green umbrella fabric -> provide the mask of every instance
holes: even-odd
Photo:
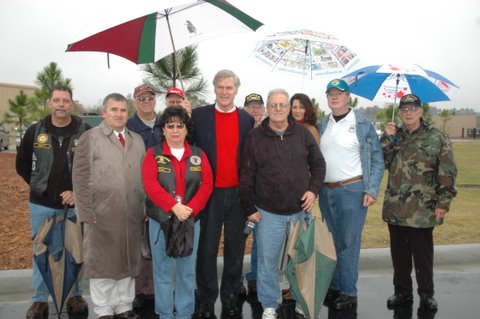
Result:
[[[297,302],[301,307],[307,319],[317,318],[329,287],[336,265],[337,260],[333,238],[322,218],[313,217],[311,220],[300,222],[294,225],[290,233],[291,237],[288,252],[290,259],[285,270],[285,274],[288,279]]]

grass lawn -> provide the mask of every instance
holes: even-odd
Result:
[[[457,197],[453,200],[451,208],[448,214],[446,215],[444,224],[435,228],[434,233],[434,240],[435,244],[480,243],[480,206],[477,204],[480,200],[480,141],[473,142],[453,142],[454,154],[458,169],[457,187],[458,191]],[[362,248],[382,248],[389,247],[389,238],[387,224],[381,219],[381,213],[383,201],[383,196],[386,185],[387,173],[382,183],[379,197],[376,204],[369,208],[365,227],[363,233],[362,244]],[[316,209],[318,213],[318,207],[316,204]]]

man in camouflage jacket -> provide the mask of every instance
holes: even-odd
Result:
[[[406,94],[400,101],[399,107],[402,126],[397,129],[394,122],[388,124],[381,139],[382,149],[384,154],[385,166],[389,173],[383,208],[382,219],[388,223],[390,237],[391,253],[394,272],[394,295],[387,299],[387,307],[392,308],[412,301],[412,256],[414,261],[418,288],[417,291],[420,297],[420,306],[432,311],[437,311],[437,302],[433,297],[434,293],[433,274],[433,229],[437,224],[441,224],[446,213],[449,209],[452,198],[456,195],[455,180],[457,172],[451,144],[445,134],[422,119],[423,111],[419,97],[412,94]]]

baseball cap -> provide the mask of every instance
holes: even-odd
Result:
[[[256,93],[252,93],[248,95],[245,98],[244,106],[245,106],[250,102],[260,102],[263,106],[264,102],[261,96],[262,95],[260,95]]]
[[[419,107],[421,107],[421,101],[419,97],[413,94],[405,94],[400,100],[399,104],[399,108],[406,105],[413,105]]]
[[[183,98],[184,100],[186,97],[184,91],[178,88],[171,88],[167,90],[166,95],[167,96],[171,94],[175,94]]]
[[[329,82],[327,86],[326,93],[331,89],[335,88],[343,92],[349,92],[349,85],[344,80],[340,79],[334,79]]]
[[[152,87],[147,84],[143,84],[138,86],[134,89],[134,97],[136,97],[143,93],[149,92],[155,95],[155,92]]]

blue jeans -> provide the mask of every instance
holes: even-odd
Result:
[[[305,218],[305,214],[303,211],[289,215],[281,215],[270,213],[264,210],[258,209],[261,215],[260,221],[254,229],[257,243],[258,272],[257,277],[257,293],[258,299],[264,308],[278,308],[279,303],[281,303],[281,292],[279,283],[278,266],[281,252],[286,236],[288,235],[290,222],[296,222]]]
[[[63,216],[64,212],[64,209],[59,209],[51,208],[37,204],[29,203],[30,217],[32,238],[34,238],[36,234],[40,228],[46,218],[50,217],[59,216]],[[42,276],[37,266],[35,261],[33,261],[33,273],[32,280],[33,284],[34,292],[32,299],[33,302],[48,302],[49,293],[48,289],[45,284]],[[71,292],[71,296],[80,296],[82,292],[77,280]],[[69,208],[67,214],[68,217],[72,217],[76,215],[73,208]],[[34,246],[34,252],[35,250],[35,244]]]
[[[361,236],[367,212],[367,208],[363,207],[364,189],[364,183],[360,181],[330,189],[326,186],[322,186],[320,193],[319,202],[321,211],[333,236],[335,246],[337,255],[337,264],[330,288],[338,290],[343,294],[356,297],[359,266],[359,259],[361,243]]]
[[[194,248],[191,256],[176,258],[166,256],[165,241],[165,237],[160,225],[156,220],[149,219],[149,231],[152,257],[153,267],[153,279],[155,295],[155,311],[163,319],[190,319],[194,311],[195,303],[194,295],[196,278],[195,277],[195,267],[200,231],[200,223],[196,221],[194,231]],[[174,316],[174,309],[177,314]]]

